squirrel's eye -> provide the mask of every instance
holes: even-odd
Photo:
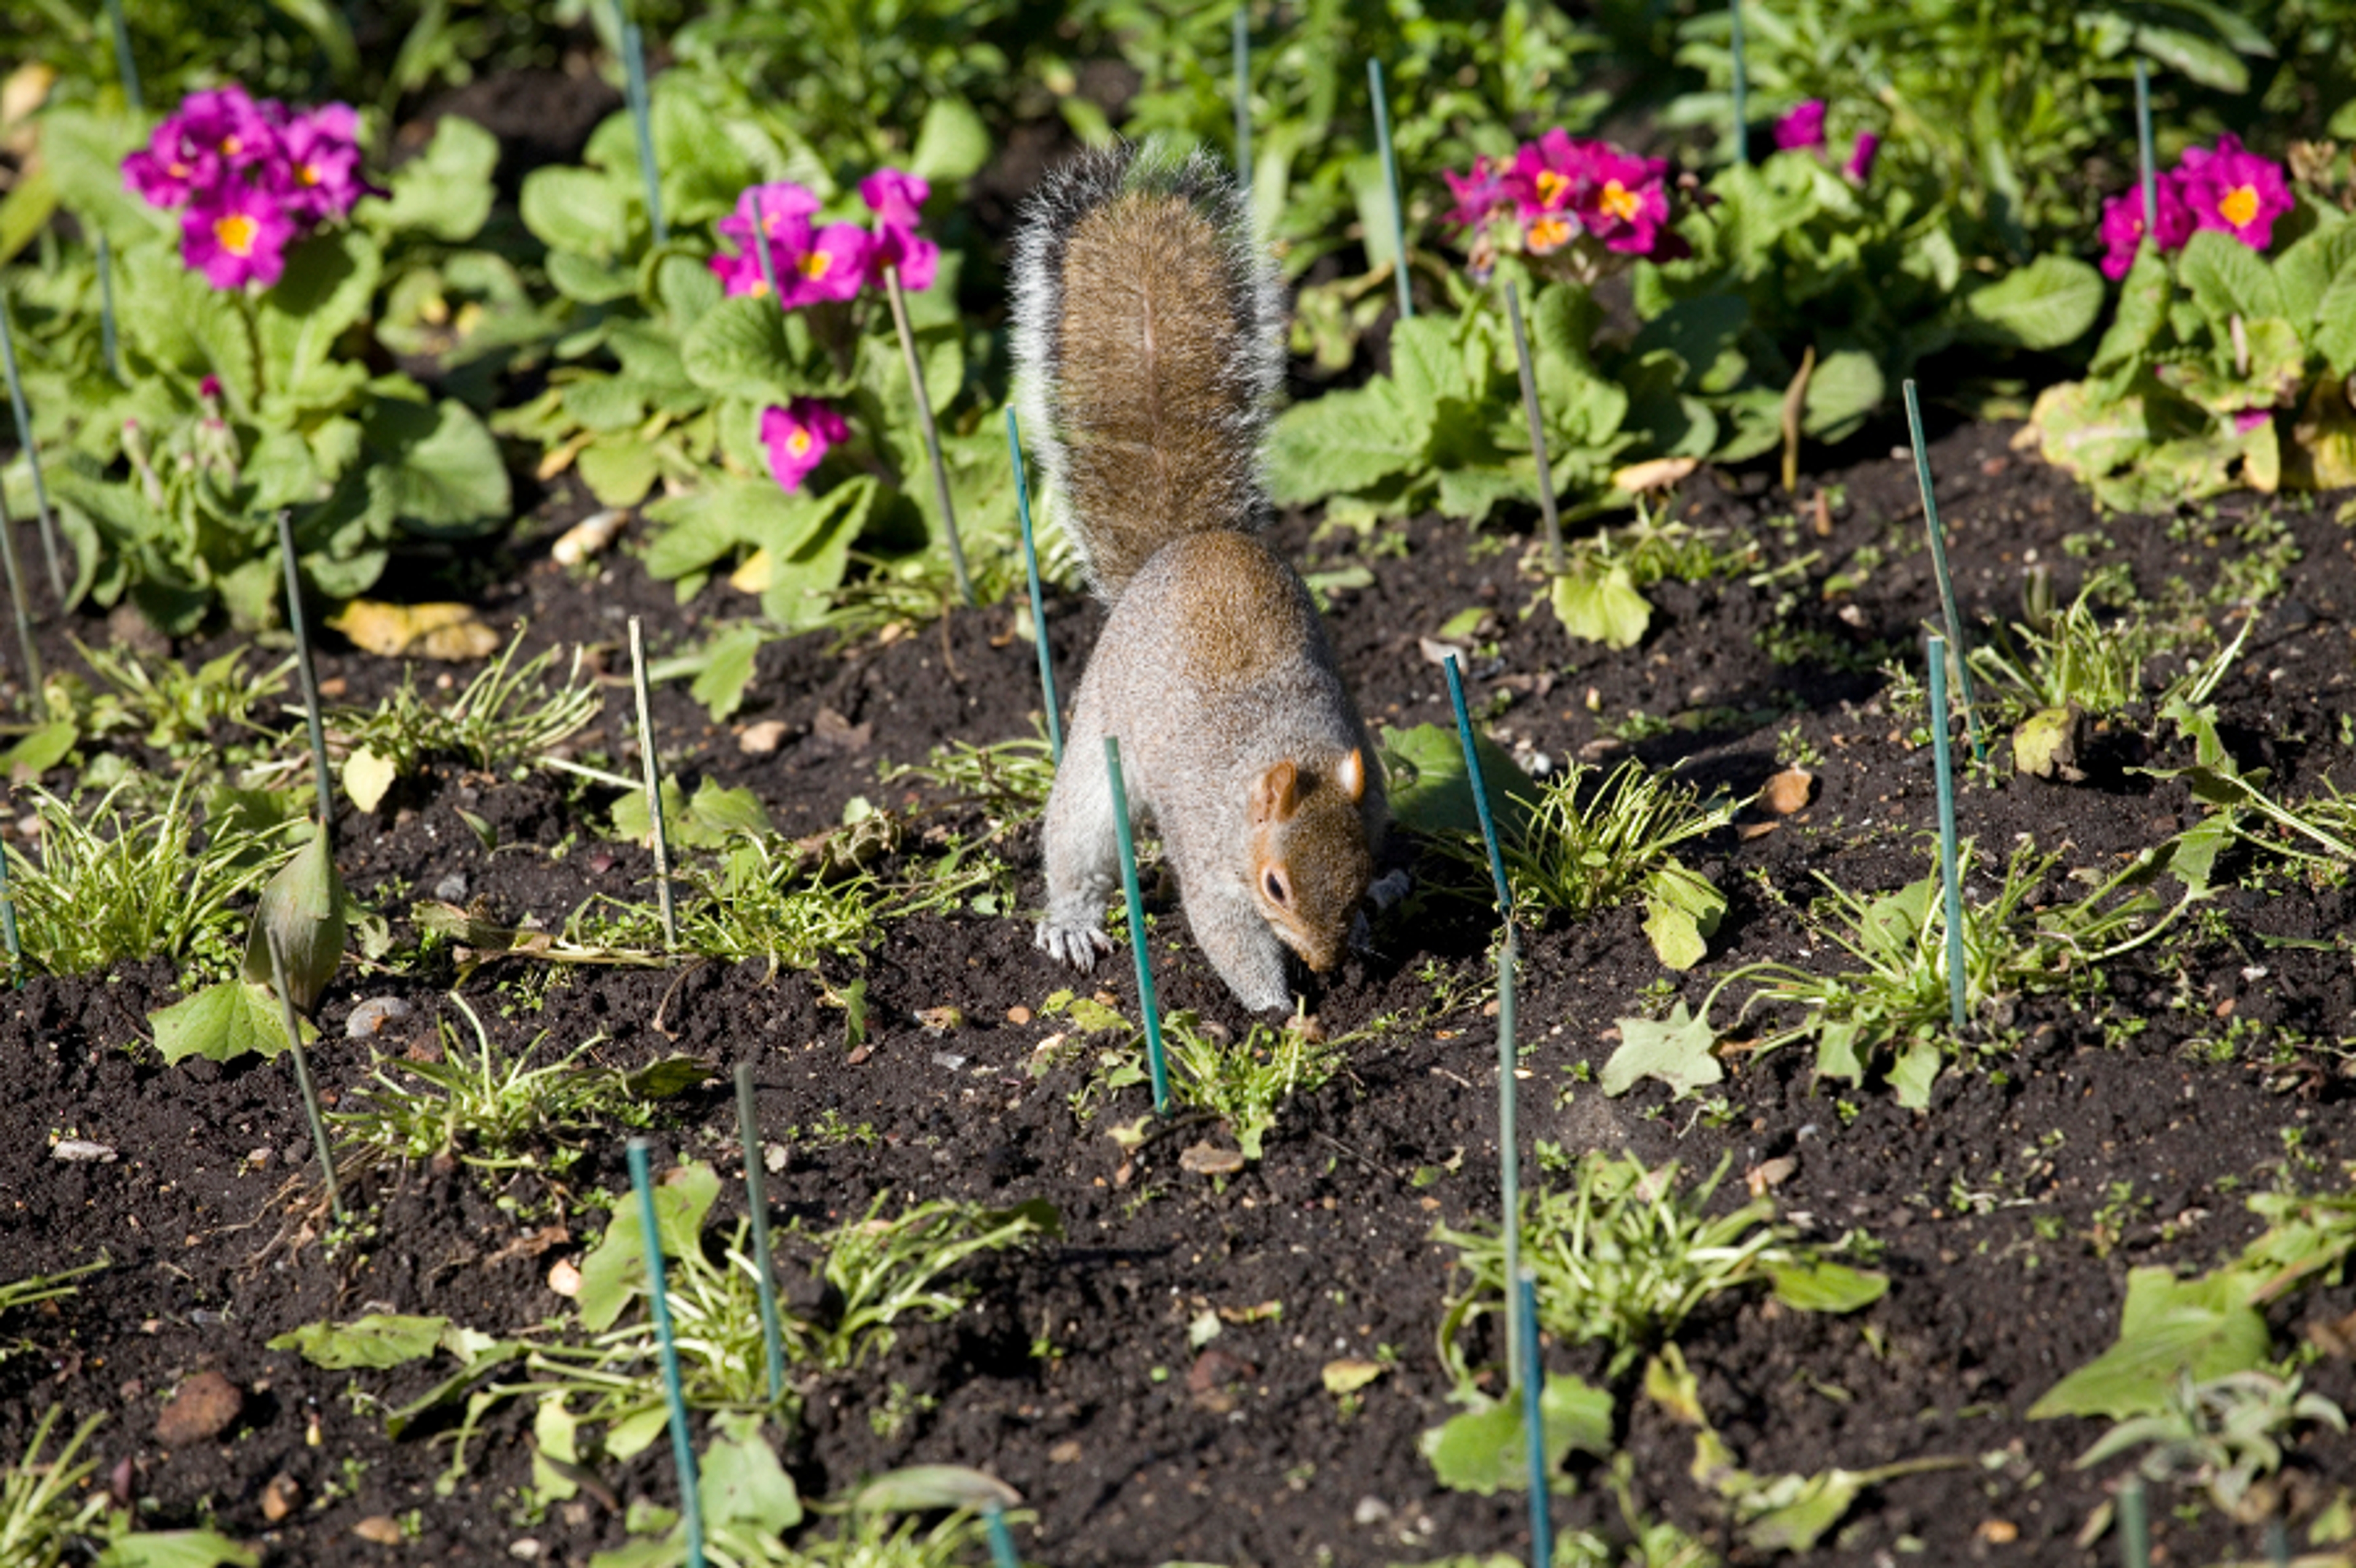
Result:
[[[1287,901],[1287,890],[1280,873],[1270,870],[1264,876],[1264,887],[1269,898],[1280,904]]]

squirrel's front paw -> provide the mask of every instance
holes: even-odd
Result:
[[[1091,969],[1099,954],[1111,952],[1114,944],[1109,935],[1099,927],[1058,923],[1051,920],[1042,920],[1036,927],[1034,944],[1058,961],[1084,971]]]

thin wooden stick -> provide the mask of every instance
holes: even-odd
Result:
[[[660,795],[660,773],[651,719],[650,691],[644,655],[641,618],[633,615],[627,622],[645,792],[648,799],[660,912],[667,952],[677,951],[678,936],[665,816]]]
[[[949,484],[940,449],[939,437],[912,329],[906,313],[903,288],[896,265],[884,269],[890,306],[898,336],[941,512],[955,580],[962,603],[970,608],[975,601],[958,528]]]

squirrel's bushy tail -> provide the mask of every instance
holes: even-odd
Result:
[[[1109,602],[1163,544],[1189,532],[1257,529],[1267,517],[1261,452],[1283,370],[1280,290],[1272,262],[1254,240],[1247,200],[1225,169],[1209,155],[1124,146],[1085,155],[1052,171],[1027,206],[1013,248],[1016,407],[1044,469],[1056,515],[1083,554],[1092,587]]]

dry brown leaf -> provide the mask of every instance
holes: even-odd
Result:
[[[487,657],[500,646],[500,635],[479,619],[473,606],[446,603],[403,605],[354,599],[326,622],[364,651],[388,657],[410,656],[455,662]]]

